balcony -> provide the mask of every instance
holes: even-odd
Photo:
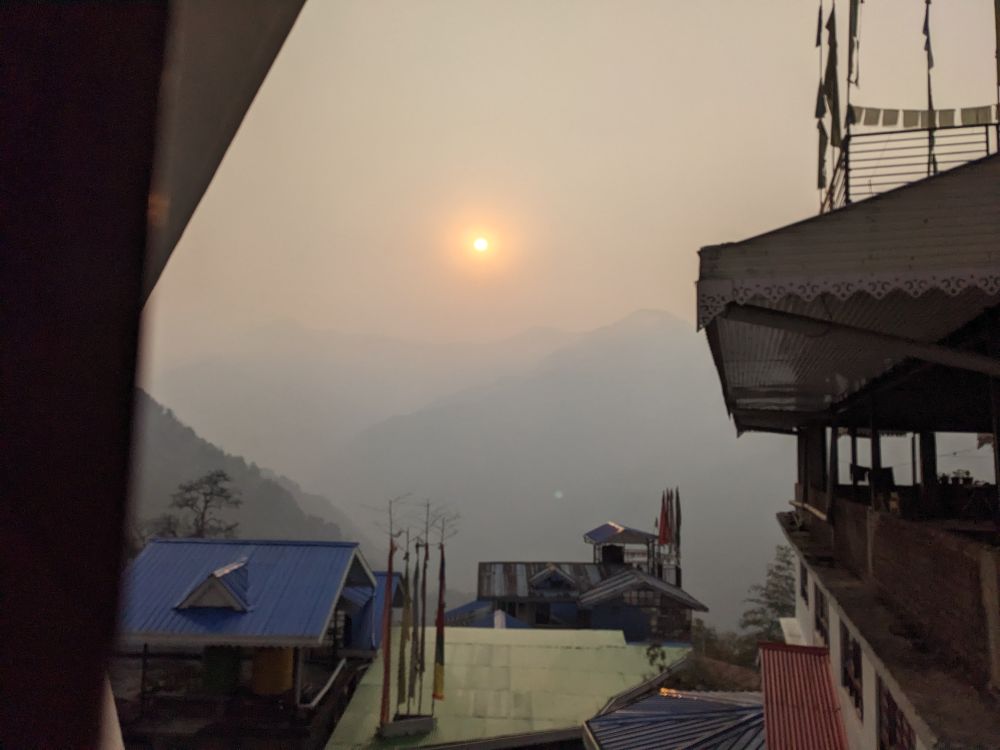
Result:
[[[885,131],[853,132],[845,137],[821,206],[822,214],[934,175],[997,152],[998,124],[978,124],[947,127]]]

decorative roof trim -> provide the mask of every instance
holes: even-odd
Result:
[[[968,289],[978,289],[992,296],[1000,295],[1000,267],[995,267],[951,269],[946,271],[914,271],[868,272],[863,274],[841,275],[769,277],[751,277],[740,279],[707,279],[698,281],[697,324],[699,330],[710,324],[731,303],[744,304],[753,300],[774,303],[793,296],[808,302],[825,293],[831,294],[842,301],[857,293],[863,293],[880,300],[891,292],[900,291],[916,299],[929,291],[937,290],[953,297]]]
[[[530,587],[537,588],[552,579],[560,579],[566,583],[571,588],[575,590],[579,588],[577,581],[570,575],[553,563],[549,563],[545,568],[539,571],[529,578],[528,582]]]
[[[238,612],[245,612],[249,610],[249,603],[246,598],[247,590],[247,557],[244,556],[215,570],[199,583],[195,584],[175,608],[179,610],[194,608],[228,608]],[[209,604],[205,602],[222,602]]]

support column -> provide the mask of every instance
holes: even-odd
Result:
[[[919,453],[921,483],[920,496],[923,515],[927,517],[933,517],[938,509],[938,479],[936,437],[933,431],[921,431],[919,435],[918,447]]]
[[[838,428],[835,416],[830,426],[829,451],[827,474],[827,522],[833,526],[836,510],[836,490],[839,477]]]
[[[994,519],[1000,525],[1000,382],[995,378],[990,378],[990,387],[991,423],[993,442],[992,449],[994,459],[995,485],[997,493],[995,500]]]
[[[293,666],[294,704],[296,708],[300,705],[302,692],[302,650],[296,646],[293,653]],[[385,606],[391,606],[388,601]]]
[[[146,704],[146,682],[148,661],[149,649],[148,644],[144,643],[143,648],[141,662],[140,687],[140,717],[144,716]]]
[[[990,687],[996,690],[1000,690],[1000,579],[1000,552],[991,548],[983,548],[981,554],[980,577],[982,596],[982,603],[984,608],[989,660]]]
[[[871,453],[871,468],[869,476],[870,501],[871,507],[877,510],[882,510],[879,504],[877,486],[882,467],[880,436],[876,425],[874,403],[872,403],[870,411],[870,431]]]
[[[820,503],[817,496],[824,493],[826,489],[826,429],[824,424],[811,424],[805,429],[806,475],[806,491],[804,502],[816,509],[826,512],[828,503]]]
[[[855,470],[858,462],[857,441],[857,427],[850,427],[850,452],[851,472],[852,498],[854,502],[858,502],[859,497],[857,476]]]

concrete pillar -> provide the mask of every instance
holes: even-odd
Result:
[[[995,690],[1000,690],[1000,579],[1000,551],[992,548],[983,548],[981,552],[980,564],[980,578],[987,636],[989,663],[990,687]]]

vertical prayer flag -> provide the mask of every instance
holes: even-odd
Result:
[[[824,124],[822,120],[818,120],[817,124],[819,141],[818,148],[818,168],[817,187],[824,190],[827,186],[826,161],[826,156],[828,145],[828,138]]]
[[[838,149],[841,145],[841,131],[839,97],[838,65],[835,6],[831,11],[826,27],[828,34],[828,53],[827,64],[823,84],[824,89],[831,116],[830,144]]]
[[[679,557],[681,522],[681,506],[679,492],[679,488],[675,488],[675,526],[674,530],[675,544]]]
[[[424,549],[423,568],[421,584],[421,612],[420,645],[418,657],[418,672],[420,676],[421,691],[419,695],[422,695],[423,679],[426,664],[425,655],[426,648],[425,637],[427,606],[427,584],[429,557],[429,543],[426,539],[423,545]]]
[[[385,590],[385,595],[382,616],[383,676],[383,680],[380,713],[380,724],[385,725],[389,720],[389,708],[390,698],[389,694],[391,674],[391,624],[393,577],[393,560],[396,549],[394,541],[390,540],[390,545]]]
[[[859,49],[858,24],[859,20],[859,0],[850,0],[849,14],[848,61],[848,83],[853,83],[857,85],[859,77],[858,53]]]
[[[445,601],[445,558],[444,543],[439,544],[440,552],[439,593],[436,620],[435,658],[433,691],[432,695],[434,700],[444,700],[444,671],[445,657],[444,652],[445,644],[444,623]]]
[[[934,61],[932,49],[929,21],[929,11],[931,0],[925,0],[925,14],[922,33],[925,37],[925,43],[924,48],[926,52],[928,69],[934,68]]]
[[[995,37],[995,46],[997,71],[996,72],[996,81],[1000,87],[1000,0],[994,0]]]
[[[663,545],[668,543],[668,524],[666,506],[666,491],[665,489],[661,497],[661,505],[658,528],[658,544]]]
[[[673,490],[668,490],[668,519],[669,539],[669,543],[673,544],[675,540],[675,511],[674,494]]]
[[[410,582],[409,547],[408,545],[404,557],[405,568],[402,584],[403,607],[400,632],[400,644],[397,674],[397,692],[396,702],[399,706],[404,702],[407,692],[407,682],[406,645],[410,636],[411,620],[411,603],[409,589]]]
[[[412,625],[411,652],[409,668],[409,680],[407,688],[407,700],[412,700],[417,694],[418,658],[418,651],[422,640],[420,628],[421,617],[420,602],[418,596],[421,578],[420,573],[420,559],[419,554],[420,546],[418,542],[415,546],[416,556],[414,567],[414,575],[412,591]]]

